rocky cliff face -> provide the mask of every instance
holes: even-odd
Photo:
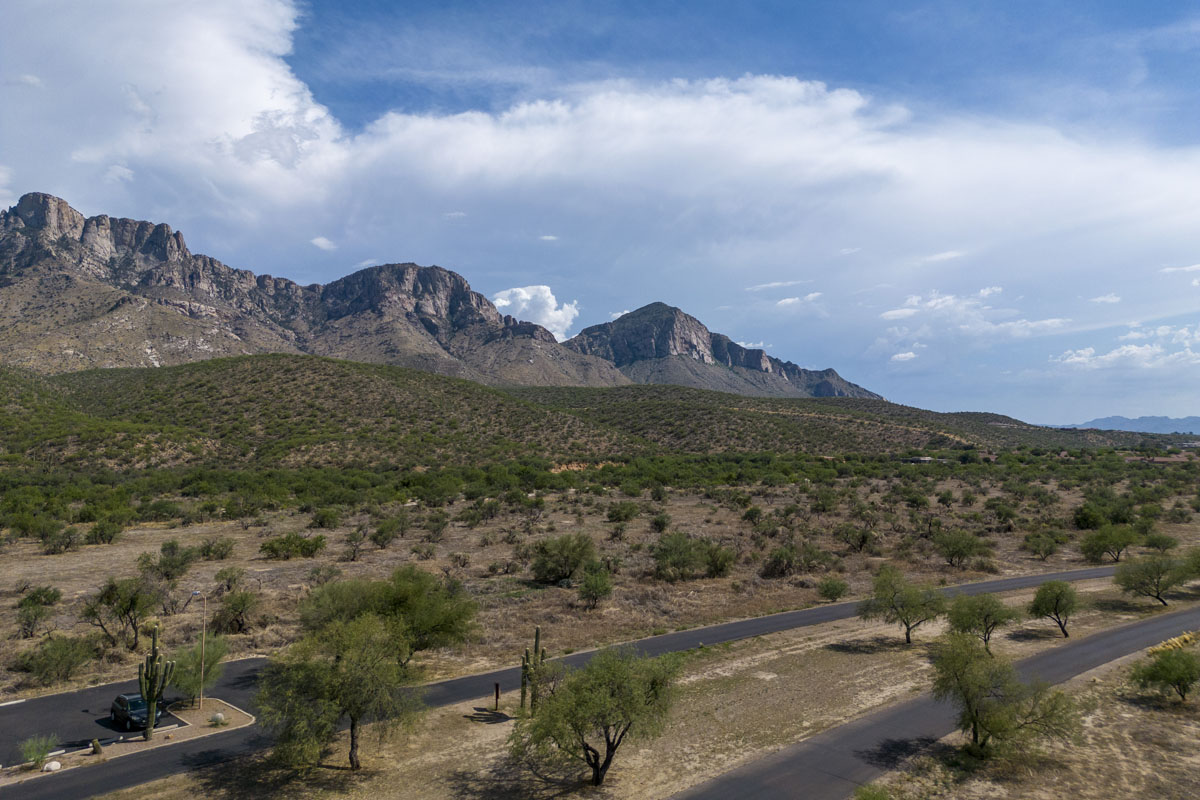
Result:
[[[0,212],[0,360],[48,372],[100,367],[166,365],[220,356],[270,352],[310,353],[410,366],[485,382],[548,385],[618,385],[630,382],[612,364],[562,347],[545,328],[503,315],[457,273],[436,267],[396,264],[368,268],[326,285],[301,286],[288,280],[235,269],[209,257],[191,253],[180,233],[163,224],[101,216],[85,218],[59,197],[28,193],[11,209]]]
[[[232,268],[208,256],[191,253],[181,234],[164,224],[102,216],[86,218],[61,199],[38,193],[23,196],[14,208],[0,212],[0,360],[47,373],[101,367],[135,367],[169,365],[223,356],[276,352],[305,353],[400,365],[495,384],[614,386],[632,382],[678,384],[751,395],[878,397],[829,370],[810,371],[734,343],[678,309],[657,302],[608,323],[589,328],[562,345],[544,328],[503,315],[457,273],[437,267],[391,264],[361,270],[326,285],[301,286],[289,280]]]
[[[637,383],[671,383],[758,396],[843,397],[879,398],[875,394],[844,380],[832,369],[814,371],[768,356],[763,350],[744,348],[723,335],[711,333],[700,321],[677,308],[661,303],[653,303],[610,322],[587,328],[565,343],[566,347],[613,362],[625,374]]]

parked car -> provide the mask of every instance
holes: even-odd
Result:
[[[140,694],[120,694],[112,702],[110,710],[110,719],[115,726],[122,726],[126,731],[146,727],[148,710],[147,703]],[[163,714],[162,703],[156,706],[155,720],[156,726]]]

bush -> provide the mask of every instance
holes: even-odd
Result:
[[[817,590],[820,597],[826,601],[835,602],[845,596],[849,590],[849,584],[844,580],[834,576],[826,576],[818,583]]]
[[[31,764],[33,769],[41,769],[49,753],[53,751],[58,739],[56,734],[34,736],[22,741],[20,745],[21,756],[24,762]]]
[[[578,591],[579,598],[589,610],[597,607],[600,601],[611,596],[613,589],[610,573],[600,562],[592,562],[584,568],[583,576]]]
[[[21,654],[17,661],[18,668],[35,676],[42,684],[49,685],[68,680],[80,667],[92,660],[95,655],[95,647],[89,639],[81,637],[51,636],[41,641],[36,647]]]
[[[596,559],[596,548],[591,538],[582,532],[578,532],[542,540],[535,545],[532,569],[534,577],[538,582],[552,584],[571,579],[579,569]]]
[[[204,540],[198,549],[199,554],[202,559],[206,561],[215,561],[226,560],[232,555],[235,543],[233,539],[228,537],[219,538],[211,537]]]
[[[1154,688],[1164,693],[1175,692],[1182,702],[1186,701],[1188,694],[1200,679],[1200,659],[1193,653],[1180,649],[1168,649],[1160,651],[1153,656],[1152,660],[1135,667],[1131,675],[1132,680],[1142,688]]]
[[[655,532],[662,533],[667,530],[671,521],[671,516],[664,512],[662,512],[655,515],[651,520],[651,527]]]
[[[119,537],[123,529],[122,525],[110,519],[105,519],[96,522],[88,532],[86,536],[86,544],[110,544],[116,541]]]
[[[615,523],[628,522],[635,518],[640,513],[640,509],[637,503],[630,501],[623,501],[609,506],[607,513],[607,521]]]
[[[786,577],[798,572],[809,572],[818,569],[828,569],[834,565],[833,555],[810,543],[805,542],[798,546],[790,544],[776,548],[769,554],[760,571],[761,576],[767,578]]]
[[[327,542],[323,534],[307,538],[294,531],[281,536],[269,538],[260,545],[260,550],[267,559],[286,560],[296,557],[312,558],[325,548]]]
[[[72,526],[64,529],[49,533],[42,537],[43,552],[48,555],[58,554],[76,549],[80,543],[80,537],[78,529]]]
[[[664,533],[650,550],[655,563],[654,573],[657,578],[671,582],[691,579],[705,563],[706,550],[704,542],[692,539],[682,532]]]
[[[934,548],[949,566],[961,568],[972,558],[976,558],[990,554],[992,547],[969,531],[955,530],[941,532],[935,535],[933,539]]]
[[[736,552],[731,548],[725,547],[713,542],[707,542],[705,550],[706,576],[710,578],[724,577],[730,573],[736,561]]]
[[[247,590],[237,590],[226,593],[222,598],[221,607],[214,613],[212,621],[213,632],[235,634],[247,632],[250,628],[250,616],[259,605],[259,597],[252,592]]]
[[[1045,561],[1051,556],[1055,554],[1059,548],[1059,544],[1053,536],[1043,533],[1027,534],[1021,547],[1043,561]]]
[[[310,527],[322,529],[332,529],[338,527],[341,521],[341,516],[339,510],[332,508],[323,508],[317,510],[313,515]]]

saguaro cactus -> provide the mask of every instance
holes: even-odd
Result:
[[[152,646],[151,653],[147,655],[143,664],[138,665],[138,683],[140,692],[147,705],[147,720],[143,739],[152,740],[156,719],[157,706],[165,687],[171,679],[175,666],[175,662],[165,660],[159,651],[158,644],[159,630],[157,624],[152,630]]]
[[[521,698],[521,709],[525,708],[526,704],[527,690],[529,694],[529,705],[531,716],[537,710],[539,682],[542,674],[542,668],[546,659],[546,650],[540,645],[540,626],[536,626],[535,632],[534,646],[532,652],[527,647],[522,659]]]

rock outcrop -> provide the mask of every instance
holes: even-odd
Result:
[[[833,369],[809,370],[767,355],[762,349],[744,348],[723,335],[710,332],[700,321],[677,308],[661,303],[653,303],[610,322],[590,327],[564,343],[566,347],[610,361],[636,383],[670,383],[757,396],[844,397],[875,398],[879,396],[843,379]]]

